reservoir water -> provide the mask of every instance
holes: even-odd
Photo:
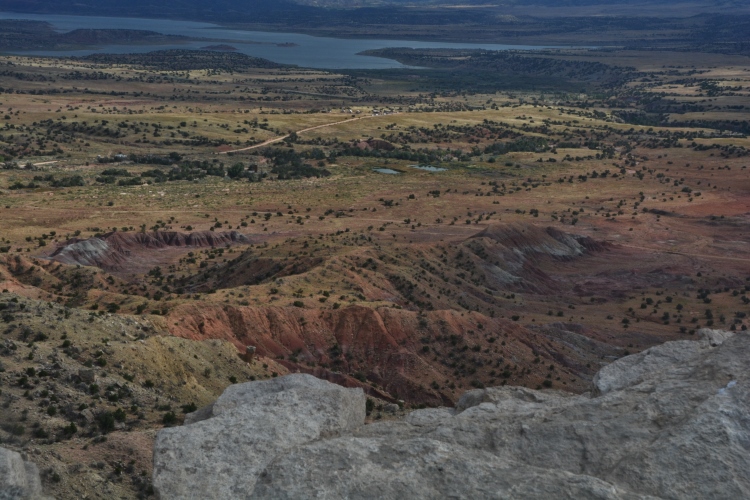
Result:
[[[361,55],[357,53],[367,50],[392,47],[477,49],[494,50],[528,50],[553,48],[548,46],[530,46],[483,43],[463,43],[368,39],[342,39],[290,33],[250,31],[227,29],[214,24],[174,20],[53,15],[42,15],[0,12],[0,19],[22,19],[49,22],[59,33],[79,29],[118,29],[149,30],[164,34],[220,40],[237,48],[239,52],[252,56],[265,58],[278,63],[325,69],[375,69],[404,68],[401,64],[393,60]],[[193,41],[187,43],[148,45],[105,45],[83,50],[49,51],[50,50],[14,51],[10,53],[21,55],[59,56],[83,56],[95,53],[138,53],[169,49],[198,49],[217,42]]]

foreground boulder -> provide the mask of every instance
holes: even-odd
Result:
[[[43,500],[50,497],[44,497],[38,470],[35,464],[29,462],[25,462],[19,453],[4,448],[0,448],[0,500]]]
[[[157,436],[154,453],[154,486],[163,498],[227,499],[248,497],[265,469],[277,456],[288,452],[298,446],[353,431],[364,424],[366,399],[361,389],[349,389],[303,374],[295,374],[267,381],[230,386],[210,408],[200,411],[203,419],[182,427],[162,430]]]
[[[699,498],[750,498],[750,380],[745,369],[750,361],[750,337],[703,329],[702,340],[671,342],[617,361],[597,374],[591,395],[572,396],[560,393],[507,387],[466,392],[455,408],[416,410],[402,420],[363,425],[365,400],[360,390],[345,389],[304,375],[292,375],[270,381],[232,386],[193,424],[160,432],[156,442],[154,484],[161,499],[192,498],[568,498],[572,499]]]

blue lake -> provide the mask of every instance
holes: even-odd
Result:
[[[0,19],[22,19],[48,22],[58,31],[65,32],[77,29],[125,29],[148,30],[166,34],[220,40],[237,48],[239,52],[252,56],[265,58],[278,63],[325,69],[385,69],[406,67],[392,60],[361,55],[357,53],[367,50],[392,47],[477,49],[496,50],[534,50],[554,47],[490,44],[410,41],[406,40],[342,39],[290,33],[249,31],[226,29],[214,24],[174,20],[25,14],[0,12]],[[199,41],[176,44],[142,45],[105,45],[87,50],[51,51],[40,50],[30,51],[14,51],[12,54],[50,56],[83,56],[95,53],[133,53],[176,48],[187,49],[198,49],[218,42]]]

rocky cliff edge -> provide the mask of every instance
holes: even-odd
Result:
[[[154,449],[154,485],[160,499],[290,498],[410,499],[435,498],[524,498],[625,499],[750,498],[750,337],[713,330],[701,330],[701,340],[671,342],[619,360],[601,370],[590,393],[578,396],[512,387],[498,387],[471,391],[463,395],[455,408],[418,409],[402,420],[365,424],[365,397],[361,389],[348,389],[302,374],[232,386],[210,407],[194,414],[185,426],[160,431]]]

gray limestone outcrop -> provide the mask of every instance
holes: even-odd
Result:
[[[230,386],[208,411],[203,411],[202,419],[186,426],[162,430],[157,436],[154,452],[154,486],[163,498],[225,499],[250,497],[265,468],[277,457],[302,445],[354,431],[364,423],[366,398],[362,389],[349,389],[303,374],[296,374],[267,381]]]
[[[43,495],[41,483],[38,469],[35,464],[23,460],[22,456],[18,453],[4,448],[0,448],[0,500],[44,500],[50,498]]]
[[[672,342],[618,360],[600,371],[589,394],[575,395],[513,387],[479,389],[464,394],[454,408],[416,410],[402,419],[364,425],[365,396],[360,390],[347,389],[304,375],[292,375],[268,381],[232,386],[191,425],[160,431],[155,448],[154,486],[161,499],[214,498],[418,499],[439,498],[694,499],[750,498],[750,345],[750,335],[702,329],[700,340]]]

